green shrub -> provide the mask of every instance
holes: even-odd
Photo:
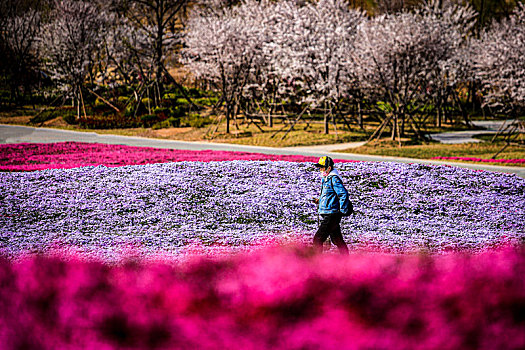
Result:
[[[191,88],[187,90],[189,91],[188,92],[191,97],[200,97],[204,95],[204,91],[201,90],[197,88]]]
[[[175,127],[179,127],[181,123],[181,118],[179,117],[171,117],[166,121],[168,122],[170,126]]]
[[[123,106],[127,104],[129,100],[129,97],[125,96],[118,96],[117,100],[119,104],[123,105]]]
[[[179,98],[176,100],[176,104],[182,106],[189,106],[189,104],[190,104],[186,98]]]
[[[44,111],[38,115],[33,116],[30,120],[31,125],[32,124],[40,124],[52,119],[56,118],[58,115],[54,109],[50,109],[45,111]]]
[[[130,105],[128,105],[124,111],[124,115],[127,117],[132,117],[134,113],[134,106]]]
[[[174,105],[172,104],[174,104],[172,100],[166,99],[161,99],[159,105],[159,106],[168,108],[172,106]]]
[[[133,89],[126,85],[121,85],[123,86],[119,86],[113,89],[113,93],[120,96],[123,95],[127,95],[131,93]]]
[[[177,106],[177,107],[170,108],[170,116],[178,118],[182,118],[186,114],[186,110],[185,108],[181,106]]]
[[[91,108],[94,113],[102,113],[107,111],[111,109],[111,111],[115,111],[104,103],[102,104],[96,104]]]
[[[65,122],[70,125],[74,125],[78,124],[78,120],[77,120],[76,116],[67,114],[62,117]]]
[[[378,101],[377,104],[376,103],[378,109],[386,113],[392,113],[393,109],[390,103],[381,101]]]
[[[140,120],[143,126],[148,127],[155,123],[159,121],[159,116],[155,114],[145,114],[147,115],[142,115],[140,118]]]
[[[175,100],[179,98],[180,96],[179,94],[175,93],[165,93],[163,97],[163,99],[171,100]]]
[[[153,113],[159,115],[163,115],[168,116],[172,113],[171,112],[170,108],[164,107],[156,107],[153,109]]]
[[[146,106],[148,105],[148,102],[151,106],[153,103],[152,99],[148,98],[142,98],[141,102]]]
[[[77,118],[76,112],[74,110],[70,110],[62,114],[62,119],[67,123],[71,125],[75,125],[79,123],[79,121]]]
[[[141,120],[137,118],[130,118],[125,116],[121,114],[113,114],[109,116],[95,116],[81,117],[79,120],[79,126],[89,129],[97,129],[120,128],[129,128],[138,127],[142,125]]]
[[[213,106],[218,102],[218,98],[216,97],[202,97],[204,98],[199,98],[194,100],[195,103],[199,105],[209,106]]]
[[[167,119],[156,123],[152,126],[152,129],[159,129],[173,127],[179,127],[181,122],[181,118],[173,117],[171,117]]]
[[[152,124],[152,129],[155,130],[166,128],[170,127],[170,124],[168,120],[163,120],[165,121],[158,122],[153,125]]]
[[[124,112],[124,116],[129,117],[133,117],[135,114],[135,110],[137,107],[135,103],[130,103],[126,108]],[[142,104],[141,103],[136,114],[137,115],[141,115],[147,112],[147,107]]]
[[[198,114],[191,114],[181,119],[180,126],[188,126],[196,128],[200,128],[205,126],[211,123],[213,121],[208,117],[202,117]]]
[[[72,108],[65,108],[55,109],[51,108],[42,112],[38,115],[36,115],[30,119],[30,124],[41,124],[45,122],[61,116],[68,124],[72,124],[76,123],[76,110]]]

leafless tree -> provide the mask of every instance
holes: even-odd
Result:
[[[151,57],[154,65],[154,78],[158,88],[159,92],[163,89],[163,78],[167,71],[167,62],[172,58],[174,53],[180,46],[180,34],[183,24],[182,20],[186,14],[186,8],[188,4],[188,0],[113,0],[115,10],[123,14],[129,19],[129,23],[133,25],[139,30],[147,34],[149,51],[141,50],[141,54]]]
[[[101,48],[102,38],[106,25],[107,17],[98,7],[88,2],[71,0],[63,0],[55,2],[55,7],[51,15],[51,21],[43,26],[39,41],[39,46],[44,59],[44,68],[51,76],[59,88],[72,97],[77,108],[77,115],[80,116],[81,107],[85,111],[83,92],[87,77],[94,74],[95,59],[100,57],[98,53]]]
[[[0,58],[0,70],[4,78],[11,90],[12,99],[19,101],[20,93],[19,88],[23,88],[24,92],[32,95],[32,83],[37,80],[38,54],[36,39],[40,30],[42,16],[40,10],[40,1],[25,2],[9,1],[2,1],[0,7],[0,51],[3,53]]]

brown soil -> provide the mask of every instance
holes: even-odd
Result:
[[[192,127],[182,127],[178,128],[169,128],[156,130],[152,131],[159,137],[168,138],[174,137],[173,136],[185,133],[191,132],[193,129]]]
[[[7,124],[28,124],[29,126],[29,122],[31,118],[31,116],[5,116],[0,118],[0,123]]]
[[[56,117],[56,118],[49,120],[43,123],[43,126],[46,127],[59,127],[63,128],[68,126],[70,125],[66,123],[62,117]]]

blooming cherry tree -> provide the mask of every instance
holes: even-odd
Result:
[[[469,11],[462,12],[453,7],[445,11],[436,11],[432,2],[418,11],[383,15],[372,19],[361,26],[360,48],[362,52],[361,75],[370,93],[376,95],[378,100],[386,102],[380,105],[386,116],[373,136],[378,136],[387,125],[391,124],[392,138],[400,137],[403,133],[405,122],[408,122],[418,137],[425,138],[420,126],[413,115],[423,109],[429,100],[428,96],[432,94],[439,82],[444,76],[447,65],[464,39],[464,34],[460,28],[464,29],[459,23],[468,22]],[[460,14],[455,17],[449,17],[455,10]]]
[[[197,78],[209,80],[217,86],[221,92],[226,111],[227,132],[229,133],[229,121],[235,114],[243,90],[250,81],[250,77],[262,56],[262,46],[263,42],[261,16],[265,11],[265,3],[249,2],[236,7],[213,11],[207,8],[196,10],[193,15],[188,21],[186,35],[184,39],[184,62]]]
[[[186,49],[185,53],[187,65],[196,76],[214,80],[220,87],[227,110],[226,115],[228,121],[242,93],[250,92],[254,96],[273,94],[273,101],[277,95],[294,99],[314,106],[329,102],[333,108],[343,96],[347,95],[356,80],[355,61],[352,56],[354,42],[358,24],[365,19],[360,11],[350,10],[345,2],[338,0],[322,0],[314,4],[299,5],[293,1],[283,1],[276,3],[249,1],[242,3],[238,7],[196,11],[189,23],[185,40]]]
[[[459,4],[452,0],[441,1],[437,0],[430,0],[424,4],[420,10],[423,16],[437,20],[441,25],[443,29],[443,38],[447,40],[446,53],[440,60],[433,73],[434,75],[429,84],[430,92],[428,100],[433,103],[436,114],[436,125],[440,128],[445,108],[449,100],[459,102],[457,95],[457,90],[463,84],[472,80],[471,57],[470,50],[471,42],[474,40],[471,35],[476,23],[477,12],[469,5],[465,5]],[[469,124],[468,116],[464,113],[464,123]]]
[[[302,101],[309,103],[314,106],[326,104],[329,109],[336,108],[341,98],[348,97],[352,90],[357,84],[357,75],[354,43],[356,38],[357,27],[366,19],[361,11],[349,9],[348,4],[341,0],[322,0],[316,3],[299,6],[294,2],[285,2],[284,6],[276,7],[281,11],[275,11],[276,25],[273,34],[274,40],[267,44],[273,54],[271,64],[282,78],[295,83],[300,88],[297,92],[302,94]],[[325,119],[325,132],[328,132],[327,124],[328,120],[326,114]]]
[[[475,44],[473,49],[475,54],[473,63],[477,77],[481,83],[484,91],[484,103],[508,111],[518,112],[525,109],[525,4],[519,4],[510,18],[498,22],[494,22],[491,28],[483,34],[480,40]]]

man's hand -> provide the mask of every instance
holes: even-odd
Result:
[[[311,199],[311,203],[312,202],[315,204],[319,204],[319,199],[317,198],[313,198],[315,199]]]

